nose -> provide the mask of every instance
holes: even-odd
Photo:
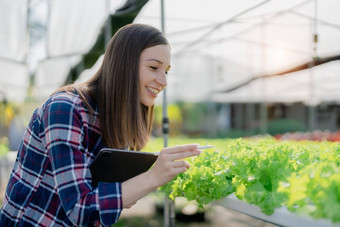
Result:
[[[160,84],[162,87],[166,87],[167,85],[167,80],[166,75],[165,73],[161,73],[157,76],[156,81],[156,82]]]

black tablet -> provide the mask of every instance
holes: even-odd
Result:
[[[154,163],[157,159],[158,155],[154,153],[143,152],[139,151],[132,151],[117,149],[103,148],[99,153],[95,159],[90,166],[90,170],[92,175],[92,186],[95,187],[97,186],[98,182],[123,182],[137,175],[147,171]]]

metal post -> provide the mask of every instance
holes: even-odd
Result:
[[[263,100],[260,104],[260,113],[261,127],[260,131],[262,135],[267,134],[268,132],[268,121],[267,102],[267,91],[266,87],[265,78],[261,78],[261,89],[264,95],[263,96]],[[263,44],[261,49],[262,53],[262,68],[265,76],[267,73],[267,46],[265,45],[266,35],[266,22],[264,19],[264,23],[261,24],[261,40]]]
[[[174,208],[174,201],[170,200],[167,195],[165,195],[164,202],[164,227],[174,226],[175,215]],[[163,119],[162,123],[163,131],[164,147],[165,149],[168,145],[169,122],[169,120],[167,110],[167,91],[166,87],[163,91],[163,112],[162,110],[163,115]],[[161,29],[163,33],[164,35],[165,33],[165,17],[164,0],[161,0]]]
[[[163,143],[165,149],[168,145],[168,140],[169,122],[167,110],[167,101],[166,94],[167,92],[166,87],[163,91],[163,107],[162,111],[163,115],[162,125],[163,131]],[[170,219],[171,215],[170,213],[172,209],[171,210],[172,203],[168,196],[169,195],[165,195],[164,200],[164,227],[174,226],[169,224],[171,223]]]
[[[310,85],[309,83],[310,95],[309,100],[310,102],[308,108],[308,127],[309,131],[314,131],[316,128],[316,117],[316,96],[315,91],[314,76],[313,67],[315,66],[314,62],[317,56],[318,32],[317,34],[317,16],[318,18],[317,11],[317,0],[314,0],[314,16],[311,20],[312,30],[311,49],[312,55],[312,60],[309,64],[309,75]]]
[[[260,111],[261,127],[261,134],[263,135],[268,133],[268,117],[267,106],[267,102],[266,104],[265,102],[260,104]]]

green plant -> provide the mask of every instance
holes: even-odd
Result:
[[[191,139],[187,138],[171,139],[169,145],[176,144],[198,143],[203,145],[208,143],[215,145],[215,149],[204,150],[199,156],[187,159],[191,167],[185,172],[179,175],[159,190],[169,194],[169,198],[182,197],[196,201],[201,207],[213,201],[233,193],[241,200],[259,206],[264,213],[269,215],[273,213],[275,208],[286,206],[292,212],[303,209],[312,216],[316,218],[326,218],[336,222],[340,222],[340,215],[338,211],[340,207],[340,144],[329,142],[297,141],[279,141],[269,137],[261,139]],[[161,149],[161,139],[158,139],[159,149]]]
[[[9,149],[8,145],[7,145],[8,143],[6,142],[7,140],[6,136],[5,138],[1,139],[0,142],[0,158],[2,155],[6,155],[8,153]]]

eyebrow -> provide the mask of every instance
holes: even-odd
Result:
[[[163,62],[157,59],[148,59],[145,61],[155,61],[161,64],[165,64]]]

